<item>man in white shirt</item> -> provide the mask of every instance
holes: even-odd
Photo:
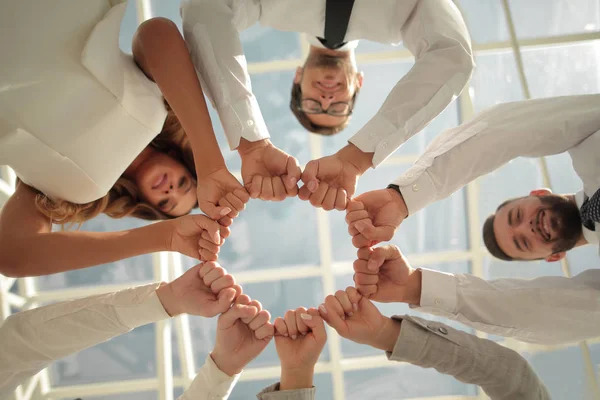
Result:
[[[334,155],[309,162],[301,177],[304,184],[299,197],[325,209],[345,209],[349,198],[354,194],[357,180],[369,167],[377,167],[403,143],[429,123],[459,94],[470,78],[473,67],[470,39],[461,14],[451,0],[379,1],[375,4],[370,0],[300,2],[293,0],[236,1],[232,0],[188,0],[182,4],[183,29],[185,38],[204,90],[218,112],[231,148],[237,149],[242,158],[242,178],[252,197],[281,200],[296,187],[297,177],[282,165],[275,165],[268,155],[278,153],[269,140],[269,135],[251,86],[238,32],[258,23],[281,30],[306,33],[311,46],[305,65],[297,70],[293,83],[291,107],[303,125],[314,131],[329,134],[339,131],[347,124],[357,92],[364,80],[354,64],[354,49],[359,39],[395,44],[401,41],[415,56],[415,66],[394,87],[378,113],[350,139],[350,143]],[[248,157],[254,154],[254,162]]]

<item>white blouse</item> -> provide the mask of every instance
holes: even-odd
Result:
[[[126,4],[120,4],[111,8],[111,2],[106,0],[64,0],[54,1],[20,0],[3,3],[0,15],[0,53],[3,61],[0,66],[0,163],[11,166],[23,181],[50,196],[77,203],[94,201],[107,193],[127,167],[161,130],[167,116],[160,90],[136,65],[131,56],[122,52],[118,46],[119,31]]]

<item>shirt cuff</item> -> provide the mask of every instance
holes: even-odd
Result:
[[[221,371],[214,362],[209,354],[206,358],[205,362],[190,386],[180,398],[180,400],[193,400],[203,398],[219,400],[224,400],[228,398],[242,373],[230,376]]]
[[[398,185],[403,198],[407,207],[409,215],[412,215],[424,208],[430,204],[436,201],[437,193],[433,182],[428,173],[426,173],[420,166],[415,165],[399,178],[395,179],[392,183]]]
[[[252,95],[230,105],[225,105],[218,107],[218,113],[221,121],[231,150],[235,150],[239,145],[240,139],[243,138],[251,142],[267,139],[270,137],[264,119],[262,115],[257,101],[255,97]]]
[[[417,324],[413,323],[408,316],[401,317],[397,316],[393,316],[392,319],[402,321],[401,329],[396,343],[392,352],[387,351],[386,355],[389,360],[393,361],[414,362],[419,360],[423,353],[423,350],[427,344],[428,335],[424,335],[423,328]]]
[[[121,322],[127,327],[131,329],[151,323],[171,318],[165,310],[156,293],[156,289],[161,285],[158,283],[151,284],[121,291],[115,294],[115,309]]]
[[[280,391],[280,384],[279,382],[264,389],[256,395],[259,400],[315,400],[316,387],[291,390]]]
[[[355,145],[362,151],[366,153],[374,153],[371,165],[375,168],[385,161],[402,143],[396,143],[407,135],[398,132],[398,128],[391,123],[384,117],[376,115],[348,141]]]
[[[421,268],[422,275],[420,307],[424,308],[428,307],[444,311],[450,313],[455,313],[457,304],[457,279],[453,274]]]

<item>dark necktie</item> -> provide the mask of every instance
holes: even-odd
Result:
[[[354,0],[326,0],[325,33],[325,38],[318,38],[321,43],[326,47],[333,50],[337,50],[345,44],[344,40],[349,22],[354,2]]]
[[[580,209],[581,217],[583,225],[590,230],[595,231],[595,222],[600,222],[600,189],[597,190],[593,196],[588,198],[587,196]]]

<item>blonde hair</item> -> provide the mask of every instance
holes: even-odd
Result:
[[[56,224],[69,225],[80,224],[97,216],[102,213],[106,214],[112,218],[121,218],[129,216],[147,220],[159,220],[172,218],[140,199],[138,188],[133,181],[121,176],[105,196],[92,202],[81,204],[77,204],[62,200],[49,198],[43,193],[38,191],[35,201],[36,209]],[[168,113],[162,130],[149,145],[161,152],[168,153],[186,166],[191,174],[196,178],[193,156],[189,141],[178,119],[165,101]]]

